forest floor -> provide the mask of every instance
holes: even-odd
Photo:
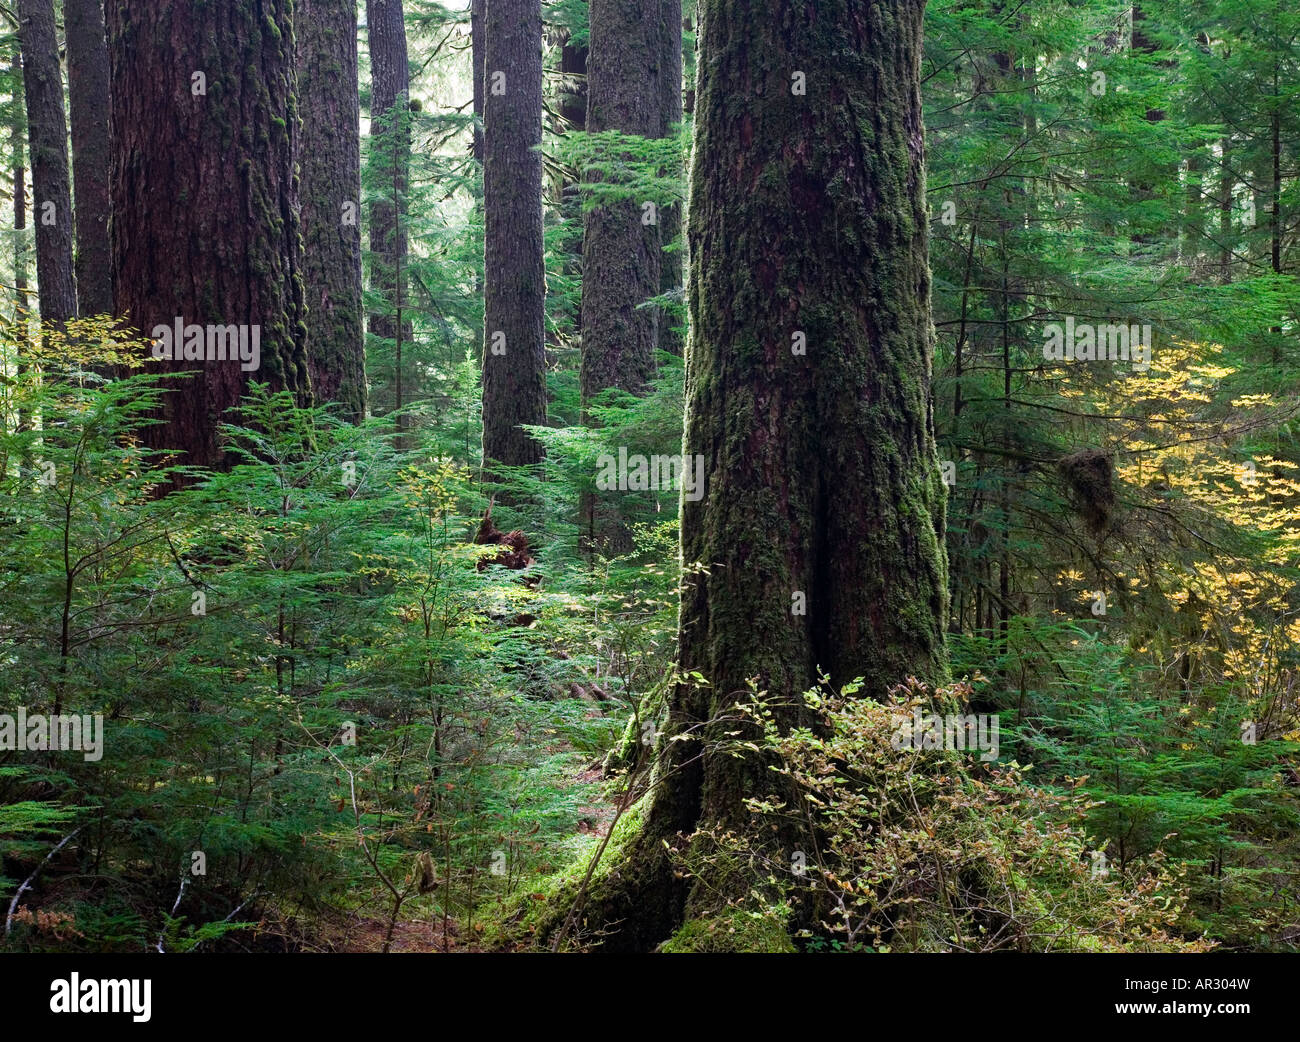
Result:
[[[457,918],[444,919],[435,911],[432,916],[426,913],[419,916],[401,919],[394,925],[390,953],[465,953],[486,951],[480,939],[484,924],[477,917],[469,928]],[[383,951],[388,925],[386,918],[367,917],[351,919],[328,930],[328,950],[345,953],[379,953]],[[574,835],[594,835],[598,840],[604,837],[613,823],[618,803],[617,795],[608,795],[601,799],[580,807]],[[581,785],[599,785],[603,777],[602,769],[595,765],[575,776],[574,783]],[[482,908],[483,915],[491,915],[491,907]]]

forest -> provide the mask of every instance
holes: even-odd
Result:
[[[1222,955],[1300,952],[1300,7],[1280,0],[19,0],[4,0],[0,24],[0,952],[57,956],[290,953],[1078,953]]]

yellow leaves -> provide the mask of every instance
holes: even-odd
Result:
[[[433,459],[431,467],[410,466],[400,473],[401,490],[408,505],[425,513],[432,518],[441,519],[453,513],[457,502],[459,487],[467,483],[469,479],[468,471],[448,458]]]
[[[1217,365],[1202,364],[1189,366],[1189,375],[1198,382],[1216,382],[1235,373],[1236,369],[1232,367]]]

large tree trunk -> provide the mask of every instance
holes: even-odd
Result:
[[[23,116],[21,51],[16,43],[13,51],[11,68],[14,79],[15,102],[13,107],[10,140],[13,167],[12,176],[13,211],[14,224],[13,257],[15,300],[13,341],[17,356],[17,372],[25,372],[29,351],[28,326],[29,321],[28,264],[26,235],[27,221],[27,177],[25,147],[26,126]],[[30,430],[31,414],[23,409],[17,417],[17,430]],[[30,459],[24,458],[23,466],[30,465]]]
[[[581,131],[585,130],[588,98],[587,91],[587,67],[590,48],[575,43],[567,34],[561,47],[560,68],[562,82],[558,90],[559,98],[559,112],[566,129]]]
[[[160,360],[150,364],[165,371],[186,371],[196,375],[169,383],[161,424],[145,429],[150,446],[184,451],[183,463],[210,466],[223,462],[217,428],[253,380],[288,390],[304,403],[311,397],[305,349],[301,246],[296,176],[297,117],[290,0],[246,0],[209,5],[176,4],[173,0],[133,0],[109,5],[113,153],[112,154],[112,235],[116,311],[150,337],[179,318],[185,325],[246,326],[249,361]],[[260,335],[258,369],[244,369],[251,364],[253,334]]]
[[[483,378],[483,460],[489,473],[493,462],[509,466],[534,465],[542,460],[541,444],[521,429],[521,425],[544,425],[546,418],[544,334],[546,293],[543,246],[541,129],[542,125],[542,25],[540,0],[488,0],[485,22],[485,126],[484,155],[485,226],[485,344]]]
[[[21,349],[26,343],[24,332],[28,318],[26,311],[29,305],[28,294],[28,261],[25,231],[27,227],[27,179],[25,138],[26,130],[23,112],[21,51],[15,46],[11,68],[14,79],[16,96],[10,133],[11,156],[13,165],[12,184],[14,228],[13,253],[13,265],[15,281],[15,328],[19,330],[20,364],[24,353]]]
[[[484,158],[482,121],[484,116],[484,97],[485,93],[484,76],[485,46],[484,36],[487,0],[471,0],[470,10],[471,16],[472,107],[479,124],[474,127],[472,153],[475,160],[481,164]]]
[[[409,117],[409,69],[402,0],[367,0],[367,28],[372,77],[370,109],[372,146],[371,168],[380,173],[370,210],[371,285],[388,306],[370,316],[370,333],[376,338],[393,343],[392,405],[398,411],[406,404],[403,353],[410,339],[410,322],[405,316],[408,309],[406,202],[408,188],[410,152]],[[404,418],[397,420],[398,448],[403,448]]]
[[[565,134],[586,132],[588,95],[587,86],[588,46],[576,44],[566,29],[560,57],[561,84],[558,90],[559,132]],[[561,246],[566,276],[580,280],[582,273],[582,245],[583,231],[582,194],[579,186],[581,171],[574,171],[572,176],[565,176],[561,184],[559,201],[562,217],[567,223],[569,232]],[[580,300],[574,318],[574,328],[580,333],[583,325]]]
[[[477,168],[476,172],[480,180],[474,206],[474,227],[480,227],[484,219],[481,189],[482,166],[484,161],[484,138],[483,127],[485,96],[485,86],[484,81],[486,0],[471,0],[470,9],[471,24],[472,104],[475,121],[472,140],[472,155]],[[484,347],[483,342],[483,331],[481,325],[475,332],[475,357],[482,373]],[[483,275],[481,264],[474,276],[475,301],[481,301],[483,296]],[[482,252],[478,256],[481,263]]]
[[[73,219],[69,181],[68,140],[61,67],[52,0],[19,0],[18,12],[31,157],[36,240],[38,293],[42,321],[59,325],[76,316],[77,307],[72,254]]]
[[[113,309],[111,248],[109,238],[110,194],[110,143],[109,134],[110,76],[103,0],[65,0],[68,70],[68,86],[73,162],[73,181],[75,204],[75,278],[79,314],[86,316],[111,314]]]
[[[643,219],[643,200],[631,199],[589,209],[585,214],[582,268],[582,338],[581,389],[584,408],[596,394],[611,387],[638,393],[653,375],[657,327],[655,308],[640,306],[659,293],[661,262],[657,213],[652,224]],[[590,49],[587,68],[588,88],[587,132],[611,131],[648,138],[660,137],[663,125],[659,77],[661,40],[658,0],[590,0]]]
[[[945,564],[942,540],[944,502],[930,410],[930,320],[919,69],[923,0],[836,0],[813,7],[795,0],[701,0],[701,42],[689,224],[692,248],[686,452],[703,457],[705,496],[682,504],[682,559],[706,568],[687,577],[681,604],[679,670],[701,672],[711,687],[680,686],[671,697],[668,735],[688,740],[665,742],[641,832],[625,859],[591,895],[586,928],[611,930],[603,949],[646,949],[664,941],[682,920],[711,908],[711,882],[678,878],[663,843],[701,826],[750,827],[742,798],[771,791],[771,775],[757,758],[736,759],[717,749],[736,723],[717,720],[754,681],[776,701],[794,700],[825,672],[835,686],[863,676],[865,696],[879,696],[910,675],[937,680],[944,675]],[[806,615],[791,611],[797,593],[806,599]],[[778,725],[789,726],[798,717],[778,711]]]
[[[609,388],[641,393],[655,372],[654,356],[658,335],[658,314],[645,303],[659,294],[662,258],[657,201],[632,198],[590,208],[585,212],[582,254],[582,349],[580,384],[584,421],[592,423],[588,408],[593,398]],[[609,131],[646,138],[659,137],[663,131],[663,92],[660,81],[663,41],[659,0],[590,0],[590,46],[587,63],[587,131],[594,134]],[[588,540],[618,553],[631,549],[627,531],[613,502],[618,494],[606,495],[610,502],[591,492],[583,495],[580,510]],[[599,159],[616,163],[622,150],[613,148]],[[584,179],[603,179],[588,170]]]
[[[298,0],[295,16],[302,129],[300,159],[303,240],[305,248],[304,280],[307,304],[307,353],[313,391],[318,402],[338,402],[342,416],[356,423],[364,418],[366,401],[359,210],[361,196],[356,4],[353,0]]]
[[[682,47],[683,25],[681,0],[660,0],[661,64],[659,76],[662,132],[668,135],[683,118],[683,58]],[[682,249],[661,254],[660,294],[674,296],[682,292],[685,255]],[[678,330],[679,320],[670,315],[660,313],[658,329],[658,349],[679,356],[683,348],[683,337]],[[682,226],[681,205],[672,205],[662,209],[659,216],[661,246],[666,250],[679,238]],[[677,176],[682,171],[678,166],[667,173]]]

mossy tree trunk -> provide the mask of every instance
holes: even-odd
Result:
[[[75,216],[75,280],[79,314],[86,316],[111,314],[113,309],[111,252],[109,240],[110,195],[109,178],[110,152],[109,129],[109,66],[103,0],[64,0],[68,64],[68,92],[71,130]]]
[[[210,466],[223,463],[217,428],[253,380],[293,393],[300,403],[311,401],[305,344],[302,247],[296,174],[298,123],[290,0],[235,0],[219,4],[179,4],[169,0],[134,0],[107,5],[112,105],[112,241],[116,311],[146,335],[181,318],[185,324],[246,326],[260,333],[260,367],[246,372],[240,361],[151,360],[164,371],[191,371],[196,375],[174,382],[162,408],[161,424],[144,429],[149,445],[181,450],[186,464]]]
[[[661,102],[661,119],[664,135],[669,133],[683,120],[683,55],[682,51],[683,21],[681,0],[660,0],[661,69],[659,79]],[[659,294],[676,296],[682,292],[684,272],[684,251],[662,252]],[[681,355],[683,348],[683,338],[678,329],[680,321],[662,312],[659,318],[657,347],[673,355]],[[666,250],[680,237],[682,226],[682,209],[679,204],[662,208],[659,217],[661,247]],[[681,174],[680,167],[667,173]]]
[[[61,325],[78,314],[73,265],[73,225],[68,154],[68,133],[64,107],[64,92],[53,0],[19,0],[18,11],[30,147],[37,264],[38,296],[42,321]]]
[[[402,0],[367,0],[367,36],[372,75],[370,105],[372,154],[369,168],[378,174],[370,207],[371,287],[383,299],[385,307],[369,316],[370,336],[392,345],[392,406],[399,411],[408,403],[403,355],[411,339],[411,323],[405,312],[409,310],[407,260],[407,200],[410,162],[409,63]],[[398,448],[404,447],[405,418],[397,420]]]
[[[300,159],[303,240],[305,248],[304,280],[307,303],[307,352],[313,391],[317,401],[338,403],[342,416],[356,423],[365,416],[366,399],[360,234],[360,126],[357,51],[357,10],[354,0],[299,0],[295,12],[300,109],[302,116]]]
[[[484,21],[484,156],[485,266],[483,400],[483,461],[490,473],[492,462],[518,467],[540,463],[543,454],[540,443],[520,427],[546,423],[545,348],[545,282],[542,203],[542,21],[540,0],[488,0]]]
[[[667,733],[691,739],[664,743],[642,831],[588,902],[585,928],[610,930],[605,949],[646,949],[664,941],[683,919],[708,910],[710,887],[676,875],[662,844],[702,826],[750,827],[742,799],[772,791],[771,775],[757,759],[724,756],[716,746],[736,724],[717,722],[753,680],[774,698],[795,700],[824,672],[836,686],[863,676],[865,696],[881,695],[910,674],[937,681],[945,674],[946,565],[942,541],[944,502],[930,410],[930,316],[919,70],[923,0],[828,0],[815,6],[793,0],[703,0],[689,227],[692,257],[685,452],[703,456],[707,484],[703,500],[682,504],[682,560],[704,564],[708,574],[689,572],[681,604],[679,668],[706,676],[711,687],[680,686],[672,695]],[[777,723],[790,726],[799,716],[791,709]]]

